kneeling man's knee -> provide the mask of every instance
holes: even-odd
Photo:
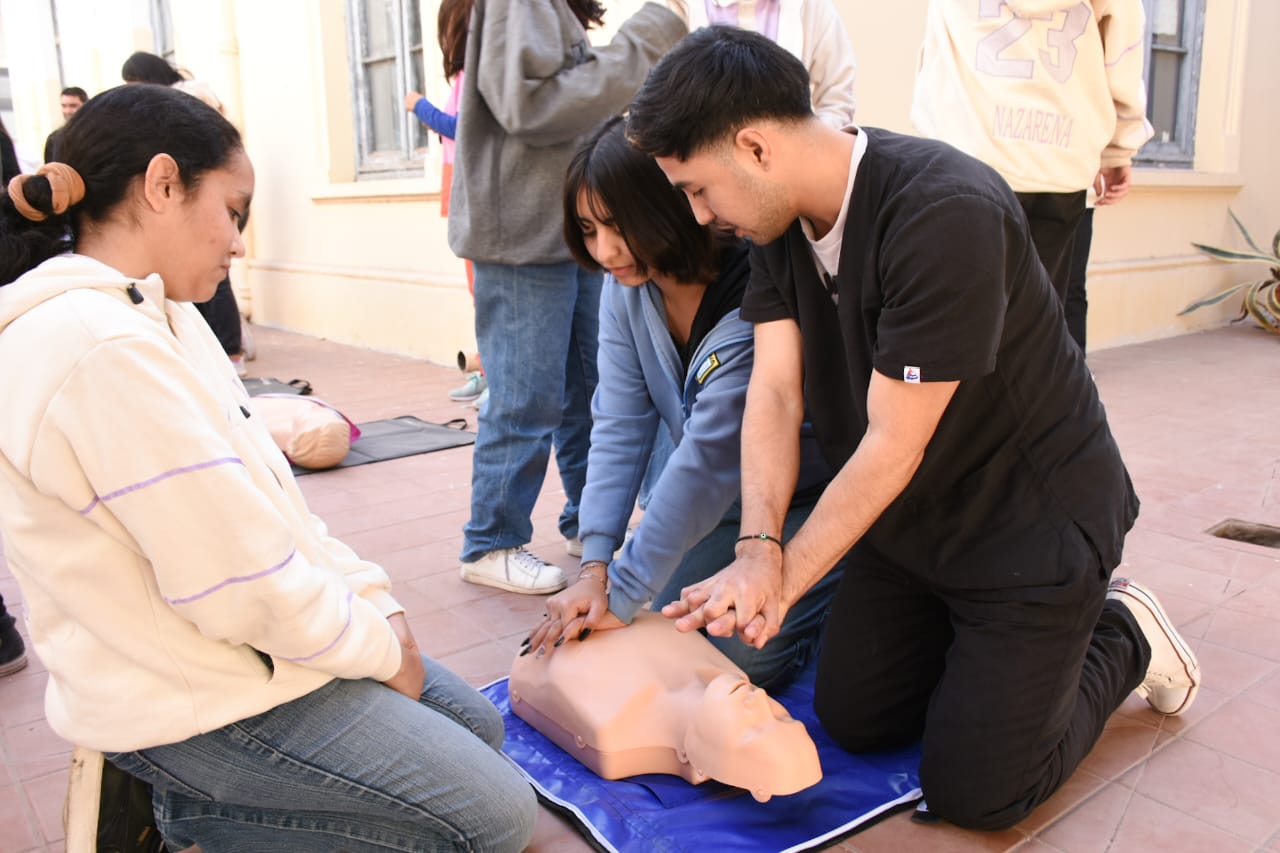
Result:
[[[923,762],[920,773],[922,790],[930,813],[960,827],[976,830],[991,831],[1007,829],[1018,823],[1032,811],[1034,803],[1030,796],[1012,800],[1002,792],[983,785],[963,768],[937,769]]]

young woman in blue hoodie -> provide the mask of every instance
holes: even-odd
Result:
[[[656,609],[677,598],[683,587],[706,578],[733,561],[735,548],[782,547],[779,541],[739,529],[737,506],[740,489],[740,428],[753,358],[753,327],[738,316],[749,274],[747,243],[698,224],[682,194],[670,186],[653,160],[629,146],[620,117],[606,122],[577,150],[568,170],[563,195],[566,242],[575,258],[587,268],[606,272],[601,300],[598,359],[599,383],[592,403],[593,429],[580,517],[583,559],[576,583],[546,601],[547,615],[531,636],[526,650],[549,652],[566,639],[585,639],[591,631],[625,626],[648,602]],[[808,662],[839,575],[836,571],[791,610],[780,634],[760,651],[734,639],[711,639],[761,687],[782,685]],[[800,477],[782,536],[787,536],[801,525],[831,475],[806,427]],[[625,534],[659,429],[668,431],[675,447],[655,484],[644,516],[624,545]]]

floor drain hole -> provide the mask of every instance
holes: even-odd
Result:
[[[1216,537],[1249,543],[1271,548],[1280,548],[1280,527],[1237,519],[1229,518],[1209,528],[1206,532]]]

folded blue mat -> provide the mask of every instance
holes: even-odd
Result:
[[[806,850],[828,844],[891,808],[919,799],[919,745],[892,752],[853,755],[836,746],[817,722],[813,712],[813,666],[789,687],[771,695],[806,726],[817,747],[824,775],[820,784],[790,796],[779,796],[760,804],[745,791],[712,781],[695,786],[674,775],[654,774],[613,781],[601,779],[514,714],[510,709],[507,679],[496,681],[480,691],[500,709],[507,728],[503,751],[526,776],[542,798],[571,814],[600,849],[620,852],[713,850],[717,853]]]

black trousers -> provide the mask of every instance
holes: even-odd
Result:
[[[1071,276],[1073,248],[1079,222],[1085,211],[1086,192],[1082,190],[1074,193],[1016,193],[1027,219],[1037,251],[1059,297],[1065,305]]]
[[[237,302],[229,278],[226,278],[220,282],[214,295],[209,301],[194,304],[211,328],[224,349],[229,356],[239,354],[242,349],[241,321]]]
[[[827,732],[844,748],[856,752],[893,748],[923,737],[921,783],[930,812],[961,826],[987,830],[1011,827],[1052,794],[1069,777],[1100,736],[1106,720],[1143,679],[1151,651],[1126,607],[1104,599],[1109,576],[1083,533],[1068,520],[1046,542],[1041,566],[1011,559],[1001,564],[999,540],[977,550],[986,565],[981,577],[932,560],[926,545],[917,549],[907,566],[864,541],[855,546],[826,622],[817,675],[814,710]]]
[[[1093,228],[1094,208],[1087,208],[1079,221],[1073,245],[1068,284],[1064,309],[1069,333],[1083,352],[1086,348],[1087,316],[1088,305],[1086,287],[1086,271],[1090,253]]]

